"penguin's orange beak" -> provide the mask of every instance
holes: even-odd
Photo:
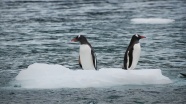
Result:
[[[144,36],[140,36],[141,40],[143,38],[147,38]]]
[[[71,40],[71,42],[75,42],[79,41],[75,38]]]

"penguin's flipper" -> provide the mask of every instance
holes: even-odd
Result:
[[[93,64],[96,70],[98,70],[97,67],[97,60],[96,55],[93,50],[91,50],[92,60],[93,60]]]
[[[132,64],[133,58],[133,48],[130,48],[129,51],[128,55],[129,57],[129,64],[128,68],[130,68]]]
[[[124,63],[122,69],[128,70],[127,69],[127,64],[128,56],[128,52],[126,50],[124,57]]]
[[[79,55],[79,66],[82,68],[80,57]]]

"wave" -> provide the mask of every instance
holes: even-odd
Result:
[[[12,85],[17,87],[26,88],[40,88],[44,89],[53,88],[77,88],[98,87],[107,87],[123,85],[132,84],[136,85],[155,84],[166,84],[171,83],[171,80],[167,77],[163,76],[160,69],[151,69],[131,70],[125,70],[118,68],[102,68],[98,71],[94,70],[72,70],[61,65],[55,65],[39,63],[34,63],[36,64],[29,65],[27,69],[22,70],[15,78],[15,81],[11,82]]]
[[[131,19],[131,22],[134,24],[168,24],[173,22],[176,20],[170,19],[156,18],[133,18],[135,19]]]

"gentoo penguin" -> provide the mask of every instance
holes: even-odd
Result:
[[[134,35],[133,35],[129,45],[125,53],[124,58],[123,69],[130,70],[134,69],[136,66],[140,57],[141,50],[141,46],[140,45],[139,40],[143,38],[147,38],[145,36],[141,36],[141,35],[136,34]]]
[[[186,78],[186,73],[180,73],[182,76]]]
[[[97,61],[96,56],[93,49],[91,45],[87,40],[85,36],[81,35],[78,36],[71,40],[71,41],[75,42],[79,41],[81,45],[80,44],[79,55],[79,64],[82,69],[87,70],[97,70]]]

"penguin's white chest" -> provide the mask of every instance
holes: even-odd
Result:
[[[135,68],[138,62],[140,57],[141,49],[140,43],[138,43],[134,45],[133,48],[133,55],[132,53],[133,57],[132,64],[130,68],[128,69],[130,70]]]
[[[84,45],[80,45],[80,51],[79,49],[80,53],[79,51],[80,55],[80,59],[82,67],[84,70],[95,70],[93,63],[92,54],[91,53],[91,49],[89,45],[83,44]]]

